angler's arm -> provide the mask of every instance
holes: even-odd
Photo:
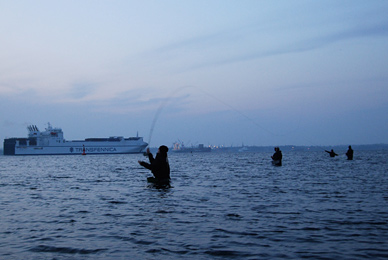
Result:
[[[143,161],[138,161],[139,164],[144,167],[150,170],[153,170],[151,168],[151,164],[147,163]]]

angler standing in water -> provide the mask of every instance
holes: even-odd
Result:
[[[328,151],[326,150],[324,151],[330,154],[330,157],[334,157],[339,155],[337,154],[333,151],[333,149],[330,150],[332,151]]]
[[[346,154],[348,160],[353,160],[353,151],[350,145],[349,144],[348,151],[347,150]]]
[[[280,147],[275,147],[274,149],[275,153],[271,157],[273,161],[272,162],[273,165],[280,166],[282,165],[282,153],[279,148]]]
[[[153,173],[154,177],[148,178],[146,179],[150,182],[152,182],[158,185],[169,185],[170,183],[170,169],[168,159],[167,157],[168,147],[163,145],[159,147],[159,148],[155,158],[153,156],[148,147],[146,152],[149,158],[150,163],[147,163],[143,161],[138,161],[139,164],[144,167],[148,169]]]

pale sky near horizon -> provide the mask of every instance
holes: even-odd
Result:
[[[66,140],[82,139],[90,137],[135,136],[137,131],[148,143],[152,124],[156,120],[152,133],[151,146],[170,145],[179,139],[187,145],[205,144],[220,145],[323,145],[388,143],[388,15],[388,1],[298,1],[232,1],[224,0],[198,1],[126,1],[122,0],[108,1],[87,0],[83,1],[0,1],[0,34],[1,38],[0,61],[0,138],[27,136],[26,125],[35,123],[42,131],[49,123],[63,129]]]

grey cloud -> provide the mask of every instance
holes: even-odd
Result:
[[[82,99],[93,93],[94,91],[98,86],[98,84],[94,82],[79,82],[73,84],[71,89],[69,93],[69,96],[74,99]]]
[[[210,63],[205,63],[196,67],[197,68],[204,67],[212,65],[221,65],[229,63],[238,62],[273,56],[285,54],[303,52],[321,48],[334,43],[355,38],[370,37],[374,36],[377,37],[381,36],[384,37],[388,36],[388,22],[384,22],[384,23],[377,25],[366,26],[357,28],[351,28],[330,34],[318,37],[300,41],[296,43],[270,50],[253,53],[248,53],[243,55],[232,57],[222,60],[217,61]]]
[[[279,55],[309,51],[325,47],[334,43],[357,38],[374,37],[384,37],[388,36],[388,21],[383,21],[378,24],[364,24],[360,26],[351,27],[335,32],[329,33],[316,37],[292,42],[292,39],[287,42],[286,45],[280,46],[272,49],[262,50],[255,52],[249,52],[217,59],[215,58],[209,61],[204,61],[182,69],[181,72],[189,71],[212,66],[219,66],[231,63],[247,61],[257,59]],[[183,50],[185,48],[198,49],[209,44],[214,47],[214,45],[227,41],[229,44],[237,33],[232,33],[228,34],[224,32],[223,33],[215,34],[191,39],[163,47],[156,51],[162,54]]]

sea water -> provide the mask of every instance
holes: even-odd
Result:
[[[148,170],[139,166],[137,161],[147,159],[141,155],[31,156],[0,156],[0,259],[302,259],[388,259],[388,151],[355,151],[354,160],[348,162],[343,154],[333,159],[323,152],[283,152],[283,167],[271,166],[270,153],[207,153],[169,154],[172,182],[172,187],[168,189],[158,189],[147,183],[146,178],[152,175]]]

